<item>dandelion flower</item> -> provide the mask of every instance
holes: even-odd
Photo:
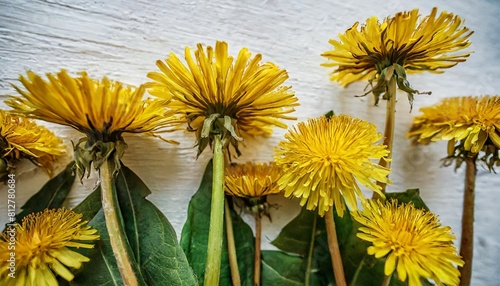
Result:
[[[125,85],[119,82],[109,80],[105,77],[101,80],[96,80],[89,78],[86,72],[81,72],[80,76],[76,77],[70,76],[63,70],[56,74],[47,74],[47,81],[29,70],[27,74],[28,78],[20,75],[20,80],[26,89],[25,91],[14,85],[21,97],[12,97],[5,102],[19,112],[33,118],[39,119],[72,127],[86,134],[93,143],[98,141],[111,142],[121,139],[122,133],[149,133],[165,131],[172,123],[172,119],[163,107],[164,101],[143,98],[145,90],[143,86],[137,88]]]
[[[74,277],[70,269],[80,269],[83,262],[88,262],[90,259],[72,249],[77,248],[93,248],[93,241],[100,238],[96,230],[86,225],[87,221],[82,221],[82,215],[67,209],[47,210],[26,216],[21,223],[7,229],[0,240],[0,285],[25,285],[29,286],[40,285],[58,285],[56,275],[70,282]],[[10,252],[8,248],[12,241],[15,241],[16,267],[15,280],[8,276]]]
[[[420,279],[432,279],[439,285],[458,285],[460,274],[455,265],[462,266],[463,262],[456,250],[453,243],[455,239],[450,227],[442,226],[437,217],[432,213],[421,209],[417,209],[411,204],[404,204],[398,205],[396,199],[384,203],[378,200],[370,200],[364,204],[364,211],[352,212],[353,218],[361,224],[357,237],[372,243],[372,246],[368,247],[368,254],[380,258],[386,257],[384,274],[390,277],[396,270],[400,281],[409,280],[409,286],[422,286]]]
[[[319,207],[319,214],[324,215],[333,205],[341,217],[345,209],[344,199],[351,211],[357,209],[356,195],[364,200],[358,182],[384,197],[380,191],[381,187],[377,185],[376,181],[390,183],[387,177],[390,172],[390,168],[386,168],[369,161],[373,159],[386,159],[389,153],[384,145],[376,144],[382,137],[376,130],[374,125],[365,121],[345,115],[340,115],[328,118],[324,116],[299,123],[296,127],[290,130],[275,149],[275,158],[276,164],[284,168],[284,173],[278,182],[280,188],[284,189],[286,197],[294,196],[302,199],[300,205],[307,205],[307,209],[311,210]]]
[[[267,163],[256,163],[249,162],[245,164],[233,164],[226,168],[225,181],[225,194],[238,197],[243,199],[246,205],[251,211],[260,215],[262,213],[269,217],[269,206],[267,202],[267,196],[281,193],[277,183],[282,173],[282,169],[273,162]]]
[[[492,169],[494,162],[500,162],[500,158],[498,154],[500,147],[500,96],[483,96],[479,97],[455,97],[443,99],[441,102],[433,106],[425,107],[421,108],[422,115],[416,117],[410,131],[407,135],[409,138],[413,138],[416,143],[427,144],[438,141],[443,140],[449,141],[448,156],[454,156],[457,150],[460,151],[470,152],[475,154],[483,150],[489,158],[487,164]],[[460,142],[458,148],[454,147],[456,142]]]
[[[241,49],[236,59],[229,55],[227,43],[218,41],[214,49],[209,46],[205,49],[199,43],[193,57],[191,50],[186,47],[185,52],[186,65],[173,53],[164,61],[158,60],[157,65],[162,72],[149,72],[148,77],[154,81],[148,84],[150,94],[166,99],[173,98],[169,106],[187,119],[189,130],[196,132],[198,151],[198,155],[211,143],[213,134],[219,134],[226,139],[226,145],[230,142],[238,154],[238,142],[250,136],[271,134],[273,126],[287,128],[279,119],[296,119],[286,115],[294,111],[293,107],[298,105],[297,100],[290,88],[282,85],[288,77],[287,72],[270,62],[261,64],[262,54],[257,54],[253,58],[247,48]]]
[[[33,121],[23,117],[9,114],[0,109],[0,161],[8,168],[0,171],[8,171],[9,166],[13,166],[14,162],[24,158],[28,159],[37,165],[43,167],[51,175],[52,166],[56,159],[56,157],[64,154],[64,147],[61,140],[55,136],[52,132],[43,126],[38,125]]]
[[[408,12],[399,12],[393,17],[387,17],[382,23],[375,17],[370,18],[358,29],[360,23],[357,22],[343,34],[339,34],[339,40],[329,40],[334,49],[321,54],[331,61],[322,65],[335,68],[330,79],[346,86],[356,81],[365,80],[376,81],[377,85],[372,90],[377,102],[381,93],[385,92],[386,84],[386,72],[388,67],[395,66],[394,73],[397,77],[397,83],[399,88],[408,93],[411,101],[416,90],[411,89],[406,79],[406,72],[415,73],[426,71],[437,73],[441,73],[443,69],[452,67],[460,62],[464,62],[471,52],[455,53],[470,46],[468,39],[472,34],[467,27],[463,27],[464,20],[451,13],[443,12],[438,16],[436,6],[430,14],[419,21],[419,10],[415,9]]]
[[[226,194],[244,198],[257,198],[280,193],[281,192],[278,187],[277,182],[281,175],[281,168],[277,166],[274,162],[269,163],[253,163],[249,162],[245,164],[237,164],[229,166],[226,170],[225,179],[225,190]]]
[[[102,160],[95,156],[106,156],[114,152],[117,162],[122,155],[126,146],[122,137],[122,133],[147,133],[151,135],[162,132],[170,131],[173,124],[178,124],[178,119],[174,118],[172,113],[165,109],[165,100],[149,99],[143,99],[145,88],[141,86],[137,88],[125,85],[119,82],[111,81],[105,77],[101,80],[90,79],[85,71],[77,77],[70,76],[63,70],[56,74],[47,74],[48,81],[30,71],[26,73],[28,77],[20,76],[20,81],[27,90],[14,86],[21,96],[12,96],[5,102],[19,113],[24,114],[29,117],[69,126],[74,128],[87,135],[87,139],[81,140],[75,149],[75,158],[79,170],[88,169],[90,162]],[[84,142],[85,148],[80,147]]]

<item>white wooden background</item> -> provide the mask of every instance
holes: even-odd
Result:
[[[374,108],[372,97],[356,98],[352,96],[362,92],[365,83],[354,84],[346,90],[328,79],[328,70],[319,65],[325,61],[319,54],[329,49],[328,39],[373,15],[383,18],[402,10],[417,8],[426,16],[435,4],[442,10],[456,13],[466,19],[466,25],[476,32],[471,36],[473,55],[466,61],[440,75],[429,74],[411,75],[409,79],[415,89],[433,91],[432,95],[417,96],[411,113],[404,93],[398,95],[396,132],[391,192],[418,187],[430,208],[440,216],[443,224],[452,226],[459,240],[464,169],[454,172],[453,167],[441,168],[440,160],[446,153],[446,143],[438,143],[428,147],[414,147],[404,136],[420,107],[435,103],[442,97],[490,94],[499,94],[500,87],[498,15],[500,11],[500,4],[497,0],[455,1],[415,1],[411,4],[393,0],[323,1],[290,1],[268,0],[111,1],[67,0],[31,1],[0,1],[0,99],[15,92],[10,83],[16,83],[18,75],[29,69],[39,73],[56,72],[62,67],[72,72],[86,70],[94,77],[105,76],[131,84],[147,82],[146,72],[156,70],[155,61],[172,52],[182,54],[185,46],[194,47],[197,42],[212,45],[218,40],[228,41],[231,54],[235,55],[242,46],[255,53],[263,53],[265,61],[271,61],[288,70],[290,77],[288,84],[292,85],[301,103],[295,114],[300,120],[321,115],[330,109],[372,121],[383,132],[385,104]],[[154,192],[149,198],[165,213],[179,235],[186,218],[186,208],[190,198],[196,190],[209,156],[208,152],[196,160],[192,134],[176,133],[171,136],[182,143],[178,147],[150,138],[126,136],[129,148],[124,158],[124,163],[138,173]],[[473,285],[500,285],[500,225],[497,212],[500,204],[500,175],[489,173],[480,167],[477,178]],[[49,179],[44,172],[25,164],[20,167],[17,185],[17,203],[19,207]],[[297,212],[296,201],[274,198],[282,206],[272,212],[273,224],[264,220],[264,248],[272,248],[268,243]],[[273,148],[286,131],[277,129],[274,135],[257,143],[248,141],[240,161],[271,161]],[[74,185],[69,206],[75,205],[89,193],[95,182],[94,178]],[[46,124],[70,146],[70,141],[82,136],[69,128]],[[6,222],[6,199],[2,198],[0,206],[0,223]],[[60,171],[70,159],[70,155],[60,160],[57,166]]]

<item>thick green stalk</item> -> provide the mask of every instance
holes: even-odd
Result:
[[[211,207],[210,224],[208,240],[208,248],[207,261],[205,271],[204,285],[210,286],[213,285],[219,285],[221,259],[223,236],[224,204],[224,193],[223,189],[224,179],[224,160],[223,145],[220,135],[216,135],[214,139],[213,160],[213,179],[212,192]]]
[[[128,253],[127,252],[126,238],[123,234],[121,230],[118,213],[120,211],[117,202],[117,198],[116,191],[113,187],[112,174],[112,168],[113,162],[109,161],[113,159],[104,160],[104,161],[100,168],[101,191],[102,201],[102,206],[104,213],[107,230],[109,234],[110,242],[118,268],[122,277],[124,285],[130,286],[134,286],[138,285],[138,281],[132,266],[132,262]]]
[[[325,217],[325,222],[328,240],[328,244],[332,262],[336,285],[339,286],[346,286],[346,282],[345,277],[338,241],[333,213],[333,208],[331,207],[329,211],[326,212]]]
[[[381,158],[378,165],[385,167],[390,168],[390,159],[392,158],[392,154],[394,137],[395,118],[396,98],[396,92],[397,88],[396,81],[396,75],[392,75],[389,81],[386,93],[387,97],[387,103],[386,118],[384,136],[383,144],[386,145],[388,150],[389,150],[389,154],[386,159]],[[381,186],[381,192],[385,193],[387,183],[377,182],[377,185]],[[381,196],[374,192],[373,195],[373,199],[377,199]]]
[[[238,267],[237,256],[234,237],[234,233],[232,223],[231,213],[229,207],[228,201],[226,199],[224,203],[225,207],[225,211],[226,233],[228,250],[228,254],[231,274],[232,286],[241,286],[241,281]]]
[[[310,278],[312,265],[314,246],[316,234],[317,216],[319,215],[315,214],[311,233],[311,240],[308,255],[307,267],[305,277],[305,286],[309,286],[310,284]]]
[[[474,197],[476,174],[476,161],[477,155],[472,157],[468,157],[465,159],[466,165],[465,181],[462,223],[462,232],[461,239],[460,254],[465,263],[463,267],[459,267],[461,277],[460,286],[466,286],[470,285],[472,271],[473,249],[473,239],[474,233],[473,229],[474,215]]]

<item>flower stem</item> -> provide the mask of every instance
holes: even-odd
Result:
[[[386,93],[387,98],[386,117],[384,136],[383,144],[386,145],[389,152],[387,158],[381,158],[379,162],[379,166],[390,168],[391,163],[390,162],[392,155],[394,136],[395,119],[396,97],[396,75],[392,75],[390,79],[388,85]],[[386,183],[381,182],[377,182],[377,185],[381,186],[381,192],[384,193],[386,192]],[[374,191],[372,198],[377,199],[381,197]]]
[[[230,268],[231,274],[232,286],[240,286],[241,284],[240,276],[238,266],[236,250],[234,236],[232,221],[231,214],[227,200],[224,201],[225,208],[225,212],[226,232],[228,252]]]
[[[474,210],[474,197],[476,173],[476,162],[477,154],[471,157],[466,157],[465,161],[466,163],[465,183],[464,196],[462,220],[462,229],[460,253],[464,262],[464,266],[459,268],[461,276],[460,286],[466,286],[470,285],[472,271],[473,249],[473,232]]]
[[[262,230],[261,223],[261,218],[259,213],[255,213],[254,215],[255,221],[255,227],[256,231],[255,236],[255,246],[254,267],[254,286],[260,286],[261,263],[261,228]]]
[[[109,161],[113,159],[106,159],[100,167],[100,174],[102,198],[102,208],[104,212],[106,227],[109,234],[110,242],[118,268],[120,272],[124,285],[131,286],[138,285],[138,281],[132,266],[132,262],[127,251],[126,239],[121,230],[118,213],[120,208],[117,204],[117,198],[116,191],[113,187],[112,176],[112,164],[114,163]]]
[[[208,247],[207,261],[205,271],[204,285],[219,285],[221,259],[223,235],[224,193],[223,189],[224,179],[224,158],[222,141],[220,135],[215,135],[214,138],[213,161],[213,180],[212,191],[210,224],[207,249]]]
[[[381,286],[389,286],[391,280],[392,274],[390,275],[384,275],[384,277],[382,281]]]
[[[326,229],[327,233],[329,250],[331,255],[332,262],[336,285],[339,286],[346,286],[345,276],[341,257],[338,242],[336,230],[335,223],[333,215],[333,208],[329,208],[331,209],[325,213],[325,219]]]
[[[313,222],[313,224],[311,232],[311,240],[308,255],[308,259],[306,272],[305,277],[305,286],[309,286],[310,284],[310,277],[312,265],[314,246],[315,239],[316,235],[317,215],[318,214],[315,214]]]

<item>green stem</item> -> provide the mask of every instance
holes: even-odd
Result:
[[[314,246],[314,245],[316,234],[317,214],[315,214],[311,233],[311,240],[308,255],[307,267],[306,271],[305,282],[305,286],[309,286],[310,284],[310,277],[312,265]]]
[[[392,75],[390,79],[386,90],[387,102],[386,118],[383,144],[386,145],[389,152],[387,159],[381,158],[378,165],[385,167],[390,168],[391,163],[390,162],[392,155],[394,136],[395,119],[396,99],[396,87],[397,89],[396,80],[396,75]],[[377,182],[377,185],[381,186],[381,192],[384,193],[386,192],[386,183],[381,182]],[[372,198],[375,199],[381,198],[378,194],[374,192]]]
[[[334,274],[335,278],[335,286],[346,286],[345,274],[344,273],[343,265],[339,248],[338,241],[333,213],[333,208],[331,207],[329,211],[326,212],[325,217],[325,222],[327,234],[329,250],[330,251]]]
[[[470,285],[472,271],[473,249],[473,239],[474,233],[473,229],[474,215],[474,197],[476,174],[476,162],[477,154],[471,157],[466,157],[465,161],[466,163],[465,183],[464,196],[462,220],[462,229],[460,253],[464,262],[464,266],[459,268],[461,276],[460,286],[466,286]]]
[[[213,179],[212,192],[211,207],[210,224],[208,240],[208,252],[205,273],[204,285],[219,285],[221,259],[223,236],[224,203],[224,193],[223,189],[224,179],[224,161],[223,144],[220,135],[216,135],[214,139],[213,160]]]
[[[132,262],[127,251],[126,239],[121,230],[119,219],[119,207],[117,204],[117,196],[116,191],[113,187],[112,176],[112,168],[113,162],[109,161],[113,159],[106,159],[103,163],[100,168],[101,191],[102,195],[102,208],[104,212],[106,226],[109,236],[111,245],[117,265],[121,275],[124,285],[131,286],[138,285],[138,281],[132,266]]]
[[[226,232],[228,252],[232,283],[232,286],[241,286],[241,281],[238,266],[236,250],[234,236],[231,214],[227,200],[225,200],[224,204],[225,208],[225,212]]]

